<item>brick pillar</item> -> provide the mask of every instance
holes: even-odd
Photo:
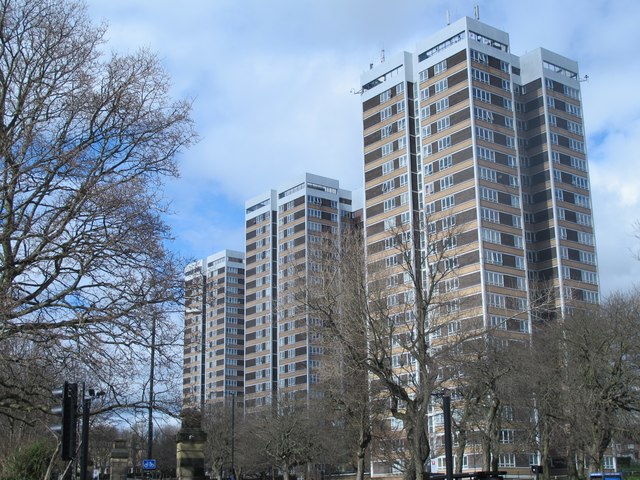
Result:
[[[177,447],[176,451],[177,459],[177,464],[176,473],[179,480],[204,480],[205,476],[204,459],[204,445],[206,441],[207,435],[201,428],[201,416],[200,412],[191,410],[182,412],[182,427],[176,437]]]
[[[126,440],[119,439],[114,441],[111,454],[110,467],[110,480],[126,480],[127,471],[129,463],[129,453]]]

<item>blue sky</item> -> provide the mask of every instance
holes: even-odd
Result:
[[[473,16],[475,2],[479,4],[481,20],[510,33],[511,51],[517,55],[541,46],[579,61],[581,74],[590,76],[582,88],[602,293],[630,287],[640,281],[640,262],[634,259],[631,251],[640,249],[640,241],[633,236],[633,223],[640,218],[640,95],[635,87],[640,79],[640,58],[636,49],[640,41],[640,2],[632,0],[540,0],[534,3],[516,0],[449,0],[244,0],[87,0],[90,15],[96,22],[104,21],[109,25],[107,49],[130,53],[143,46],[157,53],[173,80],[173,96],[193,98],[193,118],[202,141],[180,156],[181,177],[167,184],[164,193],[174,212],[168,219],[176,239],[173,247],[187,258],[198,259],[225,248],[244,249],[244,201],[306,171],[339,179],[343,188],[360,189],[362,182],[361,98],[349,92],[358,89],[360,74],[372,63],[379,63],[383,48],[388,56],[403,50],[413,50],[417,42],[445,26],[447,9],[453,22],[464,15]]]

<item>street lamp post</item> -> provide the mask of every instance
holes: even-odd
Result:
[[[452,443],[451,420],[450,395],[443,395],[443,413],[445,442],[445,453],[446,475],[447,480],[453,480],[453,464]]]
[[[452,431],[451,427],[452,423],[451,414],[451,398],[446,389],[430,394],[435,397],[442,398],[442,405],[444,429],[445,460],[446,476],[446,480],[453,480],[453,464],[452,441]]]
[[[82,418],[82,431],[80,467],[80,480],[87,480],[88,450],[89,452],[89,422],[92,399],[106,394],[102,391],[98,392],[91,388],[86,391],[83,384],[83,395]]]

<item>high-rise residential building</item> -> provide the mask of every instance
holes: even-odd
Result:
[[[244,284],[245,275],[244,253],[239,251],[225,250],[192,263],[185,270],[185,296],[183,398],[185,407],[203,408],[206,403],[223,403],[226,397],[235,396],[241,406],[244,389]]]
[[[419,43],[414,52],[402,52],[365,71],[361,76],[363,115],[365,190],[365,241],[369,269],[373,264],[387,269],[388,304],[391,309],[409,296],[416,284],[404,283],[397,242],[409,243],[419,278],[428,283],[434,262],[442,259],[442,250],[448,251],[443,276],[438,279],[438,293],[449,295],[448,310],[456,312],[456,322],[443,327],[456,330],[465,320],[486,329],[496,329],[513,338],[526,339],[537,316],[558,316],[574,305],[599,302],[598,278],[578,68],[576,62],[540,47],[519,57],[510,51],[509,34],[466,16]],[[501,466],[528,467],[527,459],[508,454]]]
[[[275,393],[306,398],[313,393],[313,386],[317,379],[317,367],[322,355],[321,347],[314,341],[313,328],[314,319],[309,315],[296,297],[301,292],[299,281],[308,281],[317,267],[314,254],[324,235],[335,234],[351,219],[352,205],[351,192],[340,188],[339,181],[307,173],[298,179],[246,202],[246,282],[245,407],[250,411],[272,402]]]

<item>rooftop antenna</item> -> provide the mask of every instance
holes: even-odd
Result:
[[[381,63],[384,63],[385,61],[385,51],[383,48],[381,51]]]
[[[479,6],[477,3],[474,7],[474,11],[475,19],[479,21],[480,19],[480,15]]]
[[[450,25],[450,12],[447,8],[446,13],[446,21],[447,25]]]

